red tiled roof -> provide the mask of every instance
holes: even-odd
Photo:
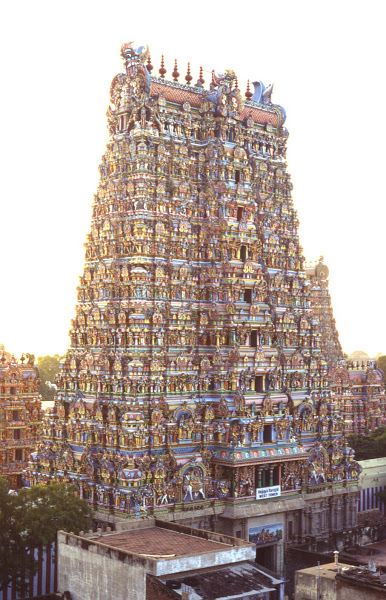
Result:
[[[177,555],[176,556],[197,554],[230,548],[230,545],[195,536],[169,530],[158,527],[149,527],[149,528],[127,531],[109,535],[103,535],[93,540],[111,547],[119,549],[130,553],[154,556]]]
[[[151,80],[150,95],[159,95],[165,98],[167,101],[179,104],[187,102],[194,108],[198,108],[205,97],[193,90],[189,90],[165,84],[158,81]],[[257,107],[251,106],[244,106],[240,116],[242,120],[250,117],[255,122],[262,125],[270,124],[275,127],[279,127],[283,123],[283,119],[279,115],[278,111],[274,110],[262,110]]]
[[[240,114],[241,119],[245,119],[250,116],[254,122],[265,125],[265,124],[269,124],[275,127],[279,127],[279,118],[277,113],[272,111],[268,111],[262,110],[256,107],[244,106],[244,108]]]
[[[150,93],[152,95],[158,94],[162,96],[167,100],[171,102],[182,104],[185,102],[189,102],[191,106],[198,108],[200,106],[202,97],[198,94],[193,91],[181,89],[182,88],[168,86],[156,81],[152,81]]]

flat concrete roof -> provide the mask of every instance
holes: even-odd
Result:
[[[305,574],[322,577],[328,579],[334,579],[340,570],[345,569],[351,569],[352,565],[347,564],[339,562],[338,565],[334,562],[325,564],[319,566],[315,566],[303,569],[297,571],[297,573]]]
[[[158,558],[159,557],[168,557],[189,555],[231,549],[233,545],[195,536],[194,533],[190,534],[178,532],[157,526],[140,529],[123,531],[106,535],[94,536],[92,540],[112,548],[139,555]]]
[[[359,463],[364,469],[369,468],[373,468],[380,467],[382,466],[386,468],[386,457],[379,457],[381,458],[369,459],[358,461]]]

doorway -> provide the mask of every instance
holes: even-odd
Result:
[[[276,570],[276,559],[277,547],[276,543],[271,545],[266,545],[262,547],[256,547],[256,562],[260,565],[268,569],[273,572],[277,571]]]

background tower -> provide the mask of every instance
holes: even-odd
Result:
[[[8,479],[11,488],[16,489],[23,485],[24,473],[28,465],[31,453],[34,449],[37,441],[40,423],[42,417],[39,390],[39,381],[37,369],[35,368],[33,355],[23,355],[19,360],[2,349],[0,353],[0,476]]]

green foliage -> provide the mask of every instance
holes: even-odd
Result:
[[[34,569],[34,563],[25,551],[25,542],[23,538],[23,533],[18,522],[18,498],[8,494],[8,482],[4,479],[0,479],[0,590],[7,585],[13,575],[19,572],[24,565],[28,574]]]
[[[46,381],[55,382],[55,377],[59,370],[59,366],[60,356],[56,354],[52,356],[49,355],[38,357],[37,362],[38,367],[39,371],[40,381],[40,392],[44,401],[53,401],[55,392],[54,390],[49,388],[46,384]]]
[[[378,357],[376,363],[377,363],[377,367],[382,370],[385,376],[386,376],[386,355],[382,355]]]
[[[42,544],[48,544],[55,540],[57,531],[61,529],[77,533],[90,528],[92,512],[88,504],[78,497],[73,486],[66,484],[53,484],[46,486],[37,486],[30,489],[21,489],[17,495],[8,495],[8,482],[0,477],[0,591],[14,576],[21,587],[23,583],[23,570],[27,579],[36,567],[35,561],[28,550]]]
[[[363,460],[386,457],[386,427],[381,427],[367,435],[358,435],[356,434],[349,436],[348,440],[349,444],[355,451],[355,456],[357,460]]]

